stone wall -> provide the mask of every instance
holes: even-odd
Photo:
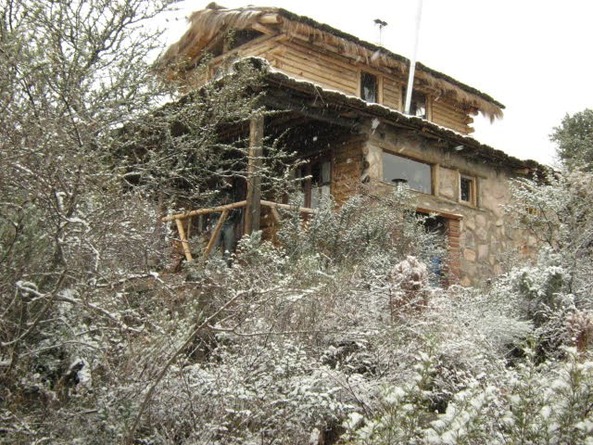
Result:
[[[394,186],[383,181],[382,158],[383,151],[417,160],[432,165],[433,194],[413,192],[416,196],[418,209],[424,212],[435,212],[448,221],[449,269],[462,286],[477,285],[502,272],[502,261],[506,256],[519,254],[536,245],[536,240],[524,237],[514,230],[504,207],[511,199],[510,184],[511,173],[501,168],[496,169],[488,165],[468,160],[462,153],[463,147],[456,151],[444,145],[413,133],[381,126],[370,138],[363,150],[368,164],[367,171],[371,182],[375,184],[376,188],[388,192]],[[460,175],[468,177],[475,181],[474,198],[471,203],[460,201]]]

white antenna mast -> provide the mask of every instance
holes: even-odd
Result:
[[[382,46],[382,31],[384,27],[388,25],[388,23],[378,18],[374,20],[374,23],[379,26],[379,46]]]
[[[422,11],[423,0],[418,0],[418,6],[416,18],[416,23],[415,42],[412,57],[410,61],[410,65],[408,81],[406,92],[406,97],[404,111],[405,114],[409,115],[410,113],[411,100],[413,87],[415,71],[417,54],[419,41],[419,36],[421,19]]]

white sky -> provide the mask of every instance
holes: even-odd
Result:
[[[593,107],[593,60],[591,48],[593,44],[593,0],[424,0],[418,54],[418,60],[431,68],[446,74],[491,96],[506,106],[504,118],[491,124],[487,120],[476,118],[474,138],[520,159],[533,159],[546,164],[554,163],[555,147],[549,140],[549,135],[565,115]],[[383,30],[382,43],[389,50],[410,58],[413,50],[415,21],[418,0],[366,0],[362,1],[324,0],[244,0],[219,0],[219,4],[231,8],[249,5],[280,7],[329,25],[373,43],[379,43],[379,30],[373,21],[378,17],[389,25]],[[173,31],[169,35],[174,42],[188,27],[183,17],[193,10],[203,9],[210,2],[202,0],[185,0],[179,4],[178,20],[172,18],[165,24]]]

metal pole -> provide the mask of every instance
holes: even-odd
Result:
[[[408,115],[410,114],[410,110],[412,94],[416,64],[417,54],[419,43],[419,39],[421,18],[422,12],[423,0],[418,0],[418,6],[416,18],[416,25],[415,40],[413,52],[412,57],[410,61],[410,66],[406,94],[404,113]]]

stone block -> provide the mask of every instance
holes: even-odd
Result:
[[[475,218],[470,216],[464,220],[465,228],[469,230],[475,230],[476,226]]]
[[[489,253],[489,246],[486,244],[482,244],[478,246],[478,259],[481,260],[485,259],[488,257]]]
[[[475,219],[476,221],[476,225],[479,227],[485,227],[487,224],[487,220],[484,214],[478,214]]]
[[[476,260],[476,251],[472,249],[464,249],[463,251],[463,255],[464,259],[471,262],[475,262]]]

